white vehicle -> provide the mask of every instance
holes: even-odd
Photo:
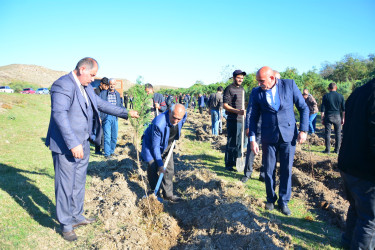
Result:
[[[9,93],[14,93],[14,90],[12,89],[8,86],[0,86],[0,92]]]
[[[35,93],[36,94],[49,94],[49,92],[48,88],[38,88]]]

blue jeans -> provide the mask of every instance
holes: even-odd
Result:
[[[310,115],[309,118],[309,134],[311,134],[315,133],[315,126],[314,121],[316,121],[315,118],[316,120],[317,113]]]
[[[212,129],[212,135],[218,135],[219,127],[219,119],[220,117],[219,110],[217,110],[211,109],[211,113]]]
[[[344,244],[352,249],[375,249],[375,183],[341,172],[341,174],[344,184],[344,189],[350,204],[347,215],[346,226],[345,232],[342,236],[342,240]]]
[[[114,152],[116,145],[117,141],[118,129],[118,124],[117,117],[111,115],[107,115],[106,119],[103,122],[104,142],[104,153],[106,157],[112,155]]]

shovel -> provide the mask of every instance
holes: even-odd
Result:
[[[172,155],[174,146],[175,144],[175,140],[174,140],[171,146],[165,161],[164,164],[164,170],[165,170]],[[161,173],[159,176],[159,178],[154,191],[155,196],[157,196],[157,194],[159,190],[161,184],[162,178],[163,180],[164,173]],[[163,200],[159,197],[158,198],[158,199],[161,203]]]
[[[245,115],[242,115],[242,119],[241,134],[241,156],[236,159],[236,168],[238,172],[243,172],[244,170],[245,165],[244,150],[244,125]],[[242,111],[244,108],[245,91],[243,91],[242,96]]]

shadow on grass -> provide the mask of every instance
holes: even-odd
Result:
[[[45,176],[52,179],[55,178],[44,172],[39,172],[23,170],[15,168],[11,166],[0,163],[0,189],[1,189],[9,194],[30,216],[32,218],[42,226],[54,229],[59,226],[53,218],[56,218],[55,213],[55,206],[51,200],[42,192],[41,192],[39,188],[34,185],[35,181],[23,175],[25,174],[40,175]],[[42,211],[39,207],[43,208],[46,211]]]
[[[325,245],[329,244],[332,247],[337,248],[341,248],[340,240],[339,239],[341,235],[336,235],[336,233],[332,232],[329,234],[326,222],[322,221],[313,221],[307,220],[303,218],[296,218],[292,216],[288,217],[279,215],[265,211],[261,212],[261,214],[266,217],[268,217],[273,221],[278,221],[282,230],[288,234],[294,237],[299,239],[308,245],[316,245],[317,241]],[[300,247],[304,249],[302,246],[295,245],[295,247]]]

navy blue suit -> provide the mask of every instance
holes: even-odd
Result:
[[[287,205],[291,196],[291,184],[292,168],[295,150],[296,141],[298,134],[294,112],[294,106],[295,104],[300,114],[300,131],[308,131],[308,126],[309,110],[300,91],[293,80],[287,79],[277,79],[277,84],[280,101],[280,106],[278,111],[271,107],[266,98],[266,93],[260,88],[255,88],[252,92],[251,96],[252,100],[252,109],[250,117],[250,121],[249,136],[256,136],[257,130],[257,126],[260,116],[262,120],[261,131],[261,136],[263,155],[263,161],[266,173],[265,180],[267,196],[267,202],[272,203],[276,202],[277,196],[275,193],[275,177],[274,170],[276,163],[276,156],[279,152],[280,160],[280,175],[279,198],[278,202],[279,206]]]
[[[53,83],[51,90],[51,115],[50,122],[45,144],[52,151],[52,155],[55,172],[55,186],[56,208],[57,218],[61,225],[63,232],[67,232],[73,230],[72,225],[76,224],[84,220],[83,209],[86,175],[89,160],[90,150],[89,139],[100,145],[101,137],[101,126],[99,116],[99,111],[107,113],[124,118],[128,117],[128,111],[124,108],[117,107],[103,100],[95,94],[94,90],[91,85],[83,88],[87,95],[88,104],[71,73],[63,76]],[[84,159],[74,159],[71,149],[81,144],[84,152]]]

